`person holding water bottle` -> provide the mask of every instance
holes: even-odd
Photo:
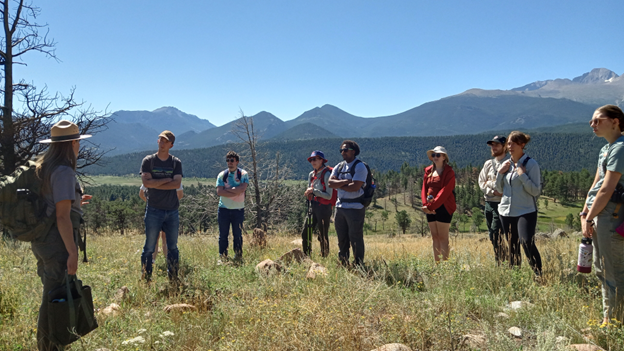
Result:
[[[624,207],[618,198],[614,203],[614,192],[621,193],[620,186],[624,186],[624,180],[621,176],[624,171],[624,137],[622,133],[624,129],[624,114],[620,108],[614,105],[605,105],[597,109],[589,123],[595,135],[603,138],[608,142],[599,152],[597,172],[593,183],[588,193],[583,210],[580,214],[583,236],[593,239],[593,261],[596,274],[602,284],[603,310],[603,322],[605,326],[615,320],[621,324],[624,319],[624,236],[618,233],[617,229],[624,219]]]
[[[449,164],[449,158],[446,149],[441,146],[437,146],[433,149],[426,152],[428,157],[432,162],[432,165],[426,168],[423,180],[423,185],[421,194],[422,202],[422,210],[426,214],[429,227],[432,235],[434,256],[436,263],[441,259],[447,261],[449,254],[449,232],[452,216],[456,209],[456,202],[454,193],[455,183],[455,174],[452,168]]]

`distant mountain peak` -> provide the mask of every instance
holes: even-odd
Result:
[[[620,77],[616,73],[608,69],[604,68],[596,68],[591,70],[591,71],[573,79],[572,81],[577,83],[586,84],[590,84],[610,82],[615,78]]]
[[[171,106],[163,106],[163,107],[150,111],[153,113],[170,113],[168,114],[175,113],[185,113],[175,107]]]

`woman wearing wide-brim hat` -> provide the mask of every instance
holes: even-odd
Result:
[[[456,201],[453,192],[455,185],[455,174],[452,168],[449,164],[449,159],[448,154],[445,148],[441,146],[437,146],[427,152],[428,158],[432,161],[432,165],[426,168],[423,180],[423,185],[421,193],[422,203],[422,210],[426,214],[429,227],[432,234],[434,257],[437,263],[440,259],[447,260],[449,255],[449,232],[451,220],[456,208]]]
[[[321,257],[327,257],[330,251],[328,235],[332,212],[336,201],[336,190],[329,187],[329,179],[333,169],[325,165],[328,161],[325,157],[323,152],[315,149],[307,159],[313,168],[308,177],[308,187],[305,192],[304,195],[308,201],[309,209],[312,213],[312,223],[307,223],[307,219],[302,234],[302,245],[304,253],[310,257],[312,249],[311,237],[309,230],[314,228],[318,228],[321,253]]]
[[[80,145],[80,140],[91,137],[91,135],[81,135],[77,125],[69,121],[61,120],[52,127],[50,139],[43,140],[39,143],[50,144],[49,148],[37,161],[36,175],[42,180],[42,192],[44,200],[47,205],[47,216],[56,216],[56,222],[45,237],[31,243],[33,252],[37,260],[37,272],[43,282],[43,295],[39,313],[37,329],[37,342],[39,350],[53,350],[62,349],[62,345],[57,345],[52,341],[48,332],[49,328],[48,313],[48,292],[62,285],[66,270],[69,275],[76,275],[78,263],[78,250],[75,240],[74,232],[78,229],[82,213],[81,206],[83,202],[89,200],[91,196],[82,194],[81,188],[77,180],[75,172]]]

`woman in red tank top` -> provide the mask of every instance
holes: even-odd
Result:
[[[449,253],[449,232],[452,216],[456,209],[455,197],[453,193],[455,186],[455,175],[453,170],[449,165],[449,159],[445,148],[441,146],[437,146],[433,149],[426,152],[433,164],[425,169],[423,184],[421,195],[422,201],[422,210],[426,214],[429,227],[432,235],[434,256],[437,263],[440,259],[447,260]]]

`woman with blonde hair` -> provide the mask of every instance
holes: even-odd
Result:
[[[497,191],[503,194],[498,208],[504,233],[509,238],[510,266],[521,266],[520,246],[522,246],[532,268],[537,276],[542,274],[542,261],[534,239],[537,222],[537,208],[536,197],[540,195],[541,189],[541,175],[538,163],[524,153],[524,149],[530,140],[530,135],[517,131],[512,131],[507,138],[508,151],[511,157],[499,167],[496,182]]]
[[[39,142],[51,144],[46,152],[37,162],[36,174],[42,181],[42,192],[44,200],[47,205],[47,216],[55,215],[56,220],[46,236],[38,241],[32,242],[32,250],[37,260],[37,272],[43,284],[43,292],[41,305],[39,311],[37,330],[37,342],[39,350],[54,350],[63,349],[62,345],[55,344],[53,336],[49,335],[48,306],[48,292],[62,285],[67,271],[67,275],[75,275],[78,267],[78,250],[75,240],[75,233],[78,229],[82,214],[81,205],[91,198],[90,194],[84,196],[76,177],[77,156],[80,149],[80,140],[92,135],[80,135],[78,125],[63,119],[51,128],[51,138]]]
[[[456,209],[456,201],[453,191],[455,187],[455,174],[452,168],[449,164],[449,158],[446,149],[441,146],[437,146],[433,149],[426,152],[428,157],[432,162],[432,165],[426,168],[423,180],[423,185],[421,193],[422,203],[422,210],[426,214],[429,227],[432,235],[434,256],[436,262],[443,260],[447,260],[449,255],[449,232],[452,216]]]
[[[624,322],[624,236],[616,231],[624,216],[624,206],[620,203],[621,199],[615,199],[618,203],[612,201],[612,196],[617,188],[624,186],[624,180],[621,176],[624,172],[624,137],[622,133],[624,129],[624,113],[620,108],[614,105],[605,105],[595,111],[589,123],[595,135],[604,138],[608,142],[599,152],[597,172],[593,183],[588,193],[583,210],[580,214],[583,236],[593,239],[593,256],[595,271],[602,284],[603,310],[603,325],[614,319],[620,323]],[[623,190],[617,190],[620,195]]]

